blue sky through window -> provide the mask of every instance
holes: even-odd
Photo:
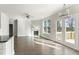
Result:
[[[70,24],[74,27],[75,26],[75,22],[73,17],[69,17],[65,19],[65,26],[68,27],[69,27],[69,23]]]

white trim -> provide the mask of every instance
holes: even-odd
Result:
[[[19,36],[32,36],[30,35],[16,35]]]

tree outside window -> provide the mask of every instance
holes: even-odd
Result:
[[[50,25],[51,27],[51,21],[49,20],[45,20],[44,23],[44,28],[43,28],[45,33],[50,33],[51,32],[50,27],[51,29]]]

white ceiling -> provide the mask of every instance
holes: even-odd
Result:
[[[50,15],[53,14],[59,10],[63,8],[63,4],[0,4],[0,10],[7,13],[9,15],[11,16],[9,17],[13,17],[19,15],[24,16],[25,14],[26,13],[30,14],[32,17],[32,19],[37,20],[41,19]]]

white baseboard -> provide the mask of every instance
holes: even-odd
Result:
[[[25,35],[16,35],[19,36],[27,36]]]

